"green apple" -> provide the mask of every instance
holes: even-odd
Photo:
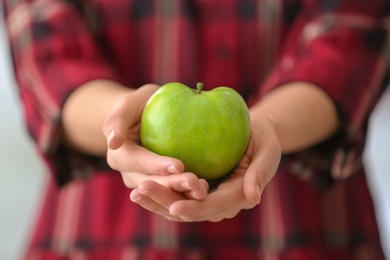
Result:
[[[243,156],[249,143],[250,133],[250,121],[248,108],[242,97],[234,89],[227,87],[219,87],[209,91],[202,91],[203,83],[197,83],[197,89],[192,89],[181,83],[171,82],[160,87],[149,99],[144,109],[141,121],[140,136],[142,145],[149,150],[161,155],[173,157],[181,160],[185,166],[185,171],[194,173],[199,177],[208,180],[215,180],[228,174],[239,162]]]

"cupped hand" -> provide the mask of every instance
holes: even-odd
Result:
[[[261,195],[266,185],[271,179],[277,170],[281,156],[281,150],[272,121],[267,116],[256,117],[256,124],[252,124],[250,143],[244,156],[235,170],[202,200],[195,200],[173,191],[171,188],[156,182],[150,180],[140,183],[137,189],[133,190],[130,197],[132,201],[151,211],[161,215],[170,220],[190,222],[209,221],[215,222],[234,217],[242,210],[252,208],[261,202]]]
[[[139,136],[141,119],[143,110],[149,98],[159,87],[153,84],[147,84],[132,92],[127,93],[118,99],[112,110],[105,120],[103,127],[103,132],[107,140],[107,162],[111,168],[120,172],[124,183],[129,188],[136,188],[142,182],[151,180],[164,186],[181,195],[197,199],[203,199],[207,194],[208,186],[206,181],[197,178],[194,174],[188,173],[183,174],[184,166],[181,161],[174,158],[158,155],[146,149],[141,146]]]

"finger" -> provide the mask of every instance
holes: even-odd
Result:
[[[278,143],[270,141],[269,143],[263,143],[264,145],[261,149],[256,151],[252,151],[253,155],[252,160],[245,173],[243,187],[245,196],[247,200],[255,204],[259,204],[261,200],[261,195],[266,185],[271,179],[274,175],[279,165],[281,156],[280,147]]]
[[[190,173],[183,173],[167,175],[147,175],[140,173],[133,172],[135,173],[122,173],[122,177],[125,184],[127,188],[133,188],[137,187],[142,183],[146,181],[152,181],[171,189],[177,192],[181,193],[200,190],[207,194],[208,185],[205,181],[197,178],[194,174]]]
[[[167,180],[161,184],[171,188],[175,191],[185,193],[188,198],[199,199],[203,199],[207,196],[209,187],[207,181],[203,179],[199,179],[196,175],[192,173],[188,172],[174,175],[163,179]]]
[[[260,203],[261,199],[261,195],[265,186],[265,184],[266,180],[261,177],[265,176],[257,169],[259,168],[249,167],[244,177],[244,188],[243,186],[245,196],[247,200],[253,203],[258,204]]]
[[[109,150],[107,154],[107,161],[111,168],[123,172],[135,172],[142,173],[148,175],[162,175],[182,173],[184,170],[184,164],[180,160],[170,157],[165,156],[161,156],[152,152],[141,146],[129,140],[127,140],[125,144],[119,149],[113,151]]]
[[[109,149],[113,149],[113,150],[117,149],[122,146],[126,138],[127,126],[128,128],[127,123],[123,120],[118,119],[114,122],[110,124],[112,129],[109,133],[107,139],[107,145]]]
[[[123,99],[124,99],[117,103],[111,112],[105,120],[103,124],[103,132],[107,140],[107,144],[109,149],[113,149],[113,150],[117,149],[122,146],[122,145],[126,139],[128,133],[128,129],[137,124],[137,120],[138,116],[135,111],[126,104],[126,100],[129,100],[128,103],[131,104],[131,96],[128,95],[126,98],[124,96]],[[133,111],[130,113],[127,111]]]
[[[210,194],[203,200],[182,200],[172,203],[169,209],[171,215],[179,217],[185,221],[191,222],[198,221],[218,221],[227,218],[231,218],[238,214],[241,209],[249,209],[256,205],[247,201],[243,200],[244,196],[243,191],[240,187],[236,189],[230,189],[218,190]]]
[[[119,100],[117,102],[103,124],[103,132],[107,140],[108,146],[111,149],[118,149],[122,145],[128,134],[127,130],[131,127],[139,124],[143,109],[147,101],[152,94],[158,89],[158,85],[152,84],[147,84],[133,92],[125,95]]]
[[[202,200],[206,198],[208,194],[209,186],[208,182],[205,180],[200,178],[199,183],[200,184],[198,188],[188,191],[184,192],[185,196],[190,199]]]
[[[162,181],[159,182],[158,178],[154,178],[155,181],[177,192],[183,193],[187,198],[192,199],[202,200],[206,198],[208,194],[209,186],[207,181],[203,179],[199,179],[196,175],[192,173],[188,172],[184,173],[172,175],[165,177],[161,177]]]
[[[175,202],[181,200],[186,199],[182,194],[175,191],[163,185],[161,185],[153,181],[145,181],[141,183],[137,189],[139,193],[150,198],[152,200],[163,207],[168,210],[171,204]]]
[[[147,195],[146,195],[139,193],[138,189],[134,189],[131,193],[130,196],[130,200],[139,205],[145,209],[157,214],[158,214],[168,219],[168,220],[182,222],[182,221],[179,216],[174,216],[170,215],[168,209],[164,207],[160,204],[156,202]]]
[[[181,193],[189,191],[197,190],[202,188],[206,189],[203,180],[197,178],[197,176],[191,173],[179,173],[181,174],[176,174],[165,176],[143,176],[144,180],[139,183],[138,188],[153,188],[152,183],[156,183],[164,186],[176,192]]]

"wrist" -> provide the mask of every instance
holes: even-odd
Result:
[[[330,137],[337,130],[339,122],[335,106],[331,98],[320,88],[309,83],[301,82],[293,82],[279,87],[266,94],[260,101],[251,108],[254,123],[260,119],[268,121],[273,127],[281,146],[283,153],[290,153],[306,149]]]

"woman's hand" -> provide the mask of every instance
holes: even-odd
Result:
[[[111,168],[120,172],[122,176],[124,184],[129,188],[135,188],[142,182],[150,180],[165,186],[174,192],[190,198],[203,199],[207,194],[208,186],[206,181],[198,179],[193,173],[183,173],[184,169],[183,163],[179,160],[170,157],[160,156],[147,150],[140,145],[140,140],[139,136],[140,128],[140,121],[142,116],[142,112],[149,98],[159,87],[153,84],[147,84],[134,91],[121,96],[116,102],[113,109],[104,122],[103,131],[107,141],[107,161]]]
[[[202,200],[198,200],[190,199],[184,195],[173,191],[172,188],[152,180],[145,181],[139,184],[138,188],[133,190],[130,197],[133,202],[137,203],[146,209],[161,215],[170,220],[191,222],[202,221],[210,221],[214,222],[234,217],[242,210],[252,208],[260,203],[262,192],[275,173],[279,164],[281,155],[281,150],[272,121],[267,116],[257,116],[256,120],[256,124],[252,124],[251,140],[247,149],[246,153],[237,167],[217,188],[213,190]]]
[[[170,188],[151,181],[141,183],[131,194],[131,199],[145,208],[162,215],[169,219],[180,221],[218,221],[236,216],[240,210],[251,208],[260,203],[262,191],[275,173],[279,164],[282,153],[291,153],[305,149],[322,141],[334,134],[339,126],[336,108],[331,98],[320,88],[309,83],[301,82],[290,82],[264,95],[250,110],[251,118],[251,140],[245,155],[233,173],[205,198],[201,201],[188,199],[181,194],[174,193]]]

